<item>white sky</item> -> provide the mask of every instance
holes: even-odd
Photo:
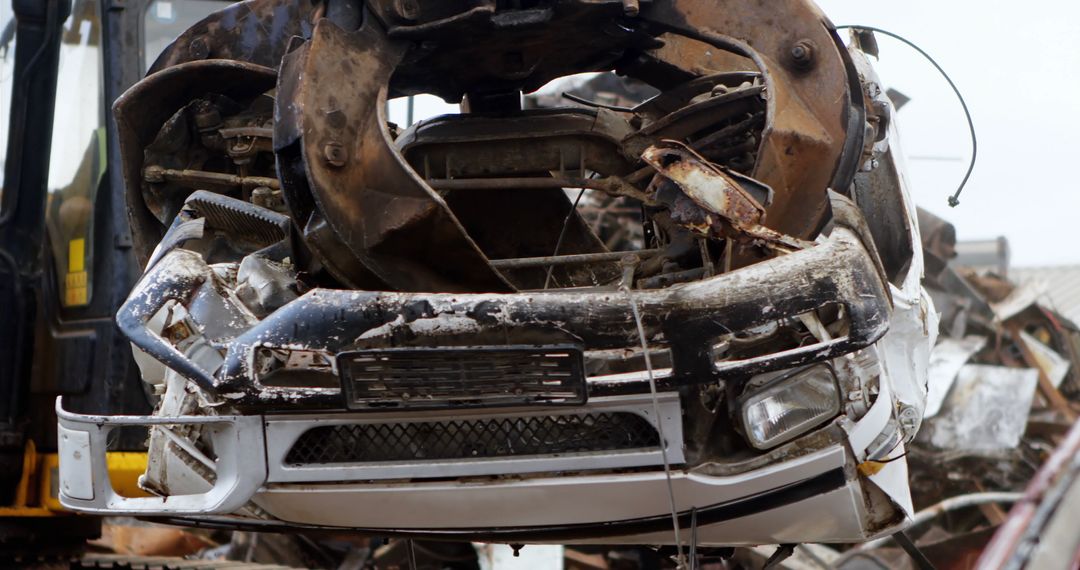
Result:
[[[949,208],[946,201],[966,169],[970,148],[962,111],[944,80],[915,52],[889,37],[878,37],[882,59],[875,65],[883,82],[913,98],[898,115],[916,202],[955,224],[959,240],[1006,236],[1011,243],[1013,265],[1047,265],[1080,263],[1080,244],[1075,233],[1080,226],[1080,185],[1070,166],[1080,159],[1080,47],[1080,0],[1030,0],[1023,2],[996,0],[817,0],[834,24],[862,24],[883,28],[912,40],[935,58],[962,91],[973,116],[979,139],[979,161],[957,208]],[[957,157],[955,162],[919,160],[922,156]]]
[[[1080,263],[1080,241],[1073,232],[1080,228],[1080,184],[1070,168],[1075,160],[1080,167],[1080,35],[1080,0],[1029,0],[1025,2],[989,0],[818,0],[819,5],[835,24],[864,24],[890,30],[916,43],[934,57],[963,92],[973,116],[979,138],[979,161],[957,208],[949,208],[946,201],[962,177],[970,155],[969,136],[960,105],[942,77],[919,54],[892,38],[880,36],[881,59],[874,64],[883,82],[913,98],[898,115],[914,198],[920,205],[954,223],[960,240],[1006,236],[1010,241],[1014,266]],[[433,96],[417,102],[417,119],[454,110]],[[391,102],[391,119],[404,124],[404,100]]]

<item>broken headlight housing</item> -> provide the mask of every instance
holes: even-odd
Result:
[[[774,379],[765,379],[765,384],[759,389],[750,388],[741,401],[739,407],[744,432],[750,444],[757,449],[765,450],[792,439],[807,432],[834,417],[840,412],[840,396],[835,377],[831,369],[824,365],[817,365]]]

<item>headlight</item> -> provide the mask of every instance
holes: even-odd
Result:
[[[756,448],[764,450],[790,440],[809,431],[837,415],[840,410],[840,400],[835,378],[830,368],[821,364],[768,383],[743,398],[740,408],[744,430],[751,445]]]

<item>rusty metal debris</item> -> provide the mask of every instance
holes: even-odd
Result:
[[[931,360],[926,418],[917,438],[907,447],[914,505],[922,511],[916,515],[910,532],[934,563],[951,567],[1003,568],[1040,567],[1073,559],[1077,542],[1068,536],[1075,524],[1064,512],[1075,512],[1077,413],[1080,328],[1043,303],[1037,289],[1016,284],[995,272],[962,267],[952,261],[956,250],[956,228],[926,211],[918,212],[927,272],[927,288],[942,315],[940,335]],[[902,554],[885,539],[854,547],[833,560],[839,568],[857,568],[861,560],[905,568]]]
[[[556,226],[544,222],[506,243],[509,230],[537,213],[556,221],[568,207],[561,187],[586,187],[648,203],[639,155],[648,146],[666,138],[683,139],[711,161],[729,162],[776,192],[756,235],[792,248],[821,228],[827,212],[826,190],[834,173],[851,177],[863,127],[850,128],[836,117],[859,118],[863,99],[847,93],[845,55],[809,8],[794,3],[783,34],[762,32],[760,15],[733,1],[726,24],[740,40],[755,38],[755,50],[737,40],[701,31],[716,28],[694,2],[645,2],[640,12],[615,1],[574,3],[514,12],[489,5],[432,8],[421,2],[406,15],[391,2],[373,3],[370,12],[305,3],[250,0],[211,17],[180,37],[155,63],[147,80],[116,104],[130,185],[145,188],[131,199],[140,255],[145,258],[191,188],[216,188],[236,196],[280,186],[306,248],[303,271],[327,275],[344,285],[395,290],[500,291],[534,287],[535,271],[493,271],[486,259],[550,255]],[[576,113],[519,112],[512,120],[467,115],[419,124],[394,140],[384,129],[383,102],[391,96],[427,91],[454,101],[465,97],[474,114],[499,109],[502,94],[533,89],[558,76],[607,66],[651,84],[662,92],[627,115],[596,108]],[[605,245],[575,217],[562,254],[602,253]],[[755,65],[730,71],[712,61],[696,61],[699,45],[734,53]],[[618,273],[602,267],[586,271],[558,272],[557,281],[567,285],[597,285]],[[480,25],[494,26],[483,49],[459,40]],[[271,98],[265,80],[243,75],[271,73],[277,68],[277,93]],[[586,28],[607,26],[633,12],[608,35],[579,34]],[[279,173],[267,151],[272,137]],[[290,36],[307,39],[287,50]],[[157,114],[142,112],[152,98]],[[209,159],[220,171],[202,168]],[[201,67],[223,75],[219,81]]]
[[[643,152],[642,159],[656,170],[661,177],[673,183],[677,189],[673,198],[669,187],[665,188],[663,180],[652,189],[656,199],[671,208],[671,220],[702,237],[731,239],[741,242],[760,240],[772,248],[804,249],[812,244],[782,234],[764,226],[765,208],[772,203],[772,189],[744,178],[740,180],[707,161],[689,149],[653,147]],[[758,191],[761,197],[754,197],[744,185]]]

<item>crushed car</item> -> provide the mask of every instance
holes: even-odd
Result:
[[[150,517],[179,523],[250,529],[351,529],[386,536],[521,543],[742,545],[861,541],[897,531],[913,514],[904,450],[924,417],[928,357],[939,326],[932,302],[922,287],[923,255],[890,103],[856,34],[846,43],[810,0],[768,3],[704,0],[246,0],[215,13],[180,35],[114,107],[134,245],[146,271],[116,317],[157,403],[153,416],[94,416],[67,411],[58,400],[62,504],[79,512]],[[522,94],[581,72],[643,82],[656,93],[631,107],[592,101],[559,108],[522,108]],[[109,486],[105,456],[111,431],[129,426],[149,427],[149,465],[139,484],[154,497],[121,497]],[[462,112],[400,126],[388,121],[388,100],[428,93],[461,105]],[[614,225],[576,208],[583,194],[616,204],[623,220]]]

